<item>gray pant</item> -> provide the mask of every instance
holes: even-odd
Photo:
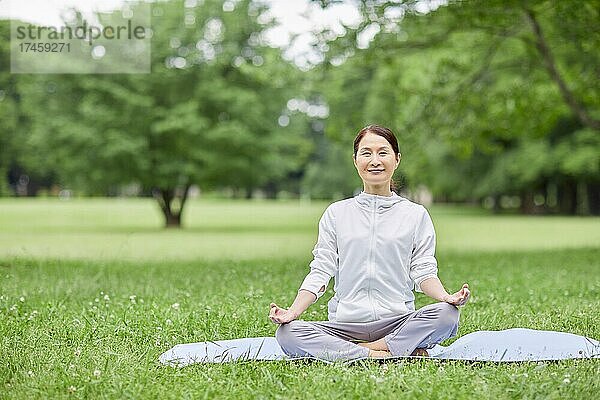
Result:
[[[289,323],[280,325],[276,332],[276,338],[283,351],[289,356],[310,356],[330,361],[341,360],[348,360],[368,357],[370,350],[353,342],[372,341],[384,339],[392,356],[408,356],[417,348],[432,348],[436,344],[455,335],[458,329],[459,317],[458,308],[447,303],[441,302],[425,306],[415,311],[401,316],[387,318],[371,322],[349,322],[345,323],[324,321],[319,322],[295,320]]]

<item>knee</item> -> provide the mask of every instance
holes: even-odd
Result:
[[[447,329],[449,328],[454,330],[453,328],[457,327],[459,323],[460,314],[458,308],[454,305],[447,303],[443,302],[437,304],[438,311],[438,315],[437,322],[440,328]]]
[[[289,349],[295,348],[298,340],[299,325],[303,322],[295,320],[288,323],[279,325],[275,333],[276,339],[281,348],[285,351]]]

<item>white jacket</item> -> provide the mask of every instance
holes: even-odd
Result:
[[[415,311],[413,288],[421,292],[420,284],[424,279],[437,276],[437,262],[435,258],[435,232],[431,218],[424,207],[392,192],[392,197],[369,194],[363,191],[355,197],[335,202],[329,205],[320,219],[318,239],[313,251],[314,258],[310,264],[310,271],[299,288],[312,292],[320,299],[331,277],[334,277],[334,295],[328,303],[328,320],[336,322],[367,322]]]

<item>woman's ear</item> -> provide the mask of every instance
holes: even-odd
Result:
[[[396,168],[398,166],[400,162],[402,157],[401,153],[398,153],[397,158]]]

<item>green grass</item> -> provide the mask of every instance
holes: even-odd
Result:
[[[157,356],[177,343],[273,335],[275,328],[266,317],[270,301],[289,304],[306,272],[316,233],[315,224],[325,204],[250,202],[193,202],[186,231],[163,231],[152,202],[96,200],[69,202],[3,200],[0,205],[2,233],[0,263],[0,399],[27,398],[370,398],[597,398],[600,393],[600,359],[536,363],[492,364],[425,360],[390,363],[362,362],[355,365],[287,362],[246,362],[217,365],[196,365],[180,369],[160,366]],[[456,289],[465,281],[470,283],[474,298],[462,311],[459,337],[473,331],[520,327],[565,331],[600,339],[600,249],[597,245],[598,218],[556,218],[496,217],[474,211],[435,207],[431,208],[438,232],[440,277],[449,289]],[[87,240],[85,250],[94,251],[120,243],[120,235],[146,234],[144,245],[124,253],[128,255],[69,253],[64,257],[55,249],[46,253],[42,249],[57,245],[63,252],[76,245],[86,232],[109,244]],[[278,252],[271,249],[273,243],[258,240],[228,247],[219,242],[219,235],[250,239],[268,234],[297,240]],[[461,241],[450,237],[454,227],[485,226],[487,237],[470,233]],[[306,312],[304,319],[326,319],[326,299],[332,291]],[[11,253],[11,235],[19,235],[32,250],[24,257]],[[164,239],[193,254],[175,258],[162,247]],[[216,244],[208,256],[194,250],[203,239]],[[507,246],[502,230],[514,227],[506,242],[529,241],[533,243]],[[417,307],[433,301],[419,294]],[[564,227],[564,235],[557,235],[551,227]],[[533,231],[541,237],[528,238]]]
[[[287,257],[301,258],[309,254],[316,240],[318,220],[328,203],[324,202],[301,203],[297,201],[240,201],[190,200],[184,216],[185,230],[167,230],[162,227],[162,217],[155,201],[151,199],[74,199],[67,201],[55,199],[0,199],[0,257],[51,258],[89,260],[171,261],[212,260],[245,260]],[[600,217],[588,217],[497,216],[479,210],[454,207],[434,206],[430,210],[436,228],[439,251],[505,251],[597,246],[600,241]]]

